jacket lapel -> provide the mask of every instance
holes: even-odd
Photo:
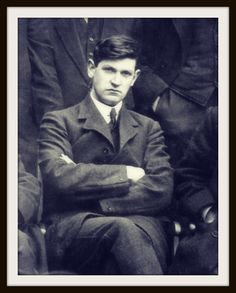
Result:
[[[126,143],[136,135],[138,131],[138,127],[139,125],[133,118],[130,114],[128,110],[123,106],[120,113],[120,151],[124,147]]]
[[[89,96],[87,96],[80,104],[80,111],[79,109],[78,119],[85,119],[85,122],[83,126],[84,129],[91,130],[95,131],[99,133],[103,136],[113,145],[113,141],[111,133],[109,128],[107,124],[99,112]]]
[[[70,56],[74,62],[80,72],[86,83],[90,80],[89,79],[87,75],[87,62],[83,48],[79,37],[76,31],[76,25],[74,20],[72,19],[58,19],[57,22],[56,28],[57,32],[61,39],[65,47],[67,52]],[[83,21],[82,18],[81,21]]]
[[[96,131],[106,138],[114,147],[113,142],[112,136],[109,128],[107,124],[99,112],[89,96],[87,96],[80,104],[78,116],[78,119],[85,119],[85,122],[83,126],[84,129]],[[120,135],[120,151],[125,145],[125,144],[137,134],[139,125],[133,118],[130,114],[128,110],[123,106],[120,112],[120,123],[119,127]]]

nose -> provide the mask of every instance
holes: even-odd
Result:
[[[114,74],[113,78],[111,80],[112,85],[116,87],[118,87],[121,83],[121,77],[119,73],[115,73],[117,74]]]

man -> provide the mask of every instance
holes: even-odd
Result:
[[[42,120],[40,139],[40,165],[44,181],[45,191],[44,209],[45,222],[47,226],[47,239],[49,263],[50,269],[73,271],[77,274],[164,274],[168,261],[169,241],[165,228],[169,225],[165,216],[171,200],[173,184],[172,179],[172,170],[168,162],[169,158],[165,151],[165,147],[161,129],[158,123],[137,113],[127,110],[124,106],[123,101],[128,91],[135,81],[139,73],[136,67],[138,52],[137,43],[131,38],[118,35],[105,39],[97,44],[94,53],[94,60],[90,59],[88,66],[88,74],[92,81],[92,86],[89,95],[80,103],[68,109],[47,113]]]
[[[216,18],[148,18],[141,21],[136,34],[142,45],[142,73],[134,87],[134,99],[136,111],[158,120],[164,132],[168,149],[171,159],[172,165],[176,166],[179,161],[182,157],[192,135],[207,111],[208,107],[217,105],[218,95],[218,23]]]
[[[179,214],[188,218],[189,222],[195,223],[196,229],[181,239],[177,252],[172,265],[169,270],[171,274],[217,274],[218,270],[218,107],[210,107],[207,112],[205,117],[193,137],[191,141],[184,157],[176,170],[175,182],[176,184],[176,192],[179,202]]]
[[[46,112],[65,108],[74,105],[82,100],[88,93],[90,86],[89,78],[87,74],[87,63],[89,59],[93,57],[93,53],[96,42],[103,38],[116,34],[131,34],[131,32],[134,20],[129,18],[67,18],[33,18],[29,20],[28,29],[29,54],[32,72],[32,84],[33,106],[34,113],[37,124],[40,125],[40,121]],[[132,97],[126,102],[132,106]]]
[[[18,164],[18,232],[18,270],[19,274],[24,275],[41,274],[47,272],[47,267],[46,254],[43,234],[42,233],[38,224],[40,215],[40,203],[41,189],[38,180],[34,176],[27,172],[26,173],[23,163],[19,157]]]

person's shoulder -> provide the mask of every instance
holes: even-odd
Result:
[[[153,119],[149,117],[136,112],[131,110],[128,110],[129,113],[136,122],[141,125],[148,125],[160,127],[160,125],[158,121],[154,120]]]
[[[50,118],[54,118],[58,120],[70,119],[68,120],[73,119],[77,117],[77,113],[79,112],[80,104],[76,104],[76,105],[67,108],[56,110],[55,110],[48,112],[44,115],[43,120]]]

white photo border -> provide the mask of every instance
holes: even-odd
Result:
[[[10,286],[228,286],[229,284],[229,7],[7,7],[7,143],[8,147],[7,154],[7,240],[7,285]],[[215,276],[208,276],[204,275],[198,276],[76,276],[72,275],[60,276],[48,275],[26,276],[18,275],[17,255],[18,251],[17,230],[17,202],[18,188],[17,184],[18,178],[18,72],[18,18],[49,17],[61,17],[65,18],[76,17],[109,17],[118,18],[122,16],[135,18],[144,17],[159,17],[190,18],[217,17],[219,22],[219,161],[218,159],[219,174],[219,275]]]

